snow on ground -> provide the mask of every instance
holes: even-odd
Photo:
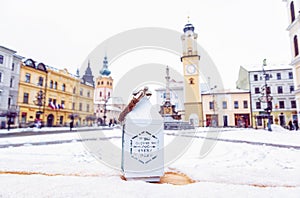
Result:
[[[220,129],[199,128],[196,133],[192,144],[186,153],[173,163],[165,167],[166,171],[180,171],[198,182],[192,184],[181,186],[166,184],[153,184],[140,181],[124,181],[120,179],[120,171],[107,166],[95,158],[86,149],[85,145],[79,141],[81,137],[79,133],[69,133],[20,137],[0,138],[0,146],[8,145],[0,149],[0,197],[136,197],[242,197],[300,197],[300,147],[300,131],[290,131],[274,126],[272,131],[249,129],[232,129],[228,128]],[[218,141],[210,152],[204,156],[199,155],[204,142],[216,140],[206,139],[207,133],[218,133],[218,138],[225,141]],[[108,138],[102,141],[110,141],[121,148],[121,129],[103,131]],[[169,134],[182,138],[191,134],[190,132],[166,131],[165,142],[169,143],[175,137]],[[56,141],[60,140],[72,140],[67,143],[43,145],[35,145],[32,143],[41,142]],[[282,148],[275,145],[286,145],[291,147]],[[21,146],[13,146],[17,143],[25,143]],[[256,143],[271,143],[269,144],[251,144]],[[243,143],[235,141],[240,139]],[[29,172],[33,175],[25,175]],[[7,174],[13,172],[17,174]]]

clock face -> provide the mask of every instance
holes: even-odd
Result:
[[[187,74],[195,74],[196,73],[196,69],[195,65],[188,65],[187,64],[186,69]]]

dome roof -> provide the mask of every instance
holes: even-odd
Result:
[[[101,70],[100,69],[100,74],[104,76],[108,76],[112,73],[111,72],[108,68],[108,65],[107,56],[105,56],[103,62],[103,66]]]
[[[194,32],[194,28],[195,30],[194,26],[190,23],[189,23],[185,25],[184,30],[183,28],[184,33],[190,30]]]

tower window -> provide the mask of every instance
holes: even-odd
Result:
[[[299,53],[298,44],[298,42],[297,35],[295,35],[293,41],[294,47],[294,51],[296,57]]]
[[[192,78],[190,78],[189,81],[190,84],[194,84],[194,79]]]
[[[293,0],[290,4],[290,8],[291,20],[291,24],[295,19],[295,12],[294,7],[294,3]]]

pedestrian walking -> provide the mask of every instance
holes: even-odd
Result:
[[[293,122],[296,132],[299,128],[299,127],[297,119],[296,118]]]
[[[291,120],[290,120],[288,124],[289,130],[293,130],[293,124]]]
[[[70,131],[72,131],[73,125],[74,124],[73,121],[73,119],[70,123]]]

